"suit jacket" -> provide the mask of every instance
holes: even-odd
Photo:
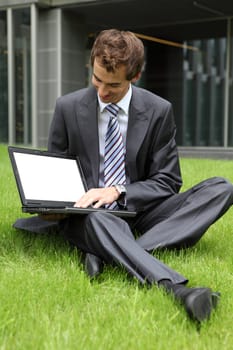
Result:
[[[127,185],[127,207],[133,210],[142,211],[172,195],[178,192],[182,183],[175,137],[176,132],[171,103],[146,90],[132,86],[132,97],[130,105],[126,143],[126,171],[131,183]],[[50,129],[48,147],[49,151],[79,157],[85,174],[87,183],[89,188],[98,187],[99,167],[98,112],[98,102],[95,87],[90,87],[68,94],[57,99],[54,115]]]

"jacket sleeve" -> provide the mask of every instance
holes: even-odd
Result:
[[[178,193],[182,184],[181,174],[177,149],[175,138],[176,132],[176,127],[174,121],[173,113],[171,104],[167,103],[163,107],[158,116],[154,113],[156,116],[152,120],[146,137],[138,154],[137,161],[137,178],[133,182],[126,186],[127,190],[127,208],[138,211],[143,211],[156,204],[164,200],[173,194]]]
[[[58,98],[56,102],[54,113],[50,129],[48,141],[48,152],[59,153],[64,155],[68,155],[68,136],[66,128],[66,124],[64,118],[62,108],[61,98]]]

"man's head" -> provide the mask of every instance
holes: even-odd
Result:
[[[142,41],[136,37],[133,33],[126,31],[121,31],[114,29],[102,31],[98,36],[93,46],[91,53],[91,62],[93,69],[93,74],[92,83],[96,88],[102,101],[106,103],[116,103],[122,99],[128,90],[130,83],[138,80],[139,79],[144,62],[144,47]]]
[[[127,31],[122,31],[115,29],[111,29],[102,31],[97,37],[93,46],[91,53],[91,61],[92,67],[94,64],[94,60],[97,59],[99,63],[109,72],[114,73],[116,69],[123,65],[126,67],[126,79],[130,81],[134,78],[139,74],[140,74],[144,63],[144,47],[142,41],[138,38],[131,32]]]

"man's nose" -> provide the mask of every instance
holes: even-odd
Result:
[[[100,83],[98,90],[98,91],[100,95],[104,95],[108,94],[108,90],[106,86],[107,85],[101,84]]]

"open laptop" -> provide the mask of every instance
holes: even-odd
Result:
[[[77,158],[68,157],[39,150],[8,146],[8,150],[20,197],[22,204],[22,211],[33,214],[35,213],[42,214],[86,214],[95,211],[106,211],[118,216],[125,217],[129,217],[137,215],[135,211],[108,209],[102,208],[96,209],[92,207],[84,208],[78,208],[73,206],[76,201],[87,191],[87,187],[86,183],[79,159]]]

